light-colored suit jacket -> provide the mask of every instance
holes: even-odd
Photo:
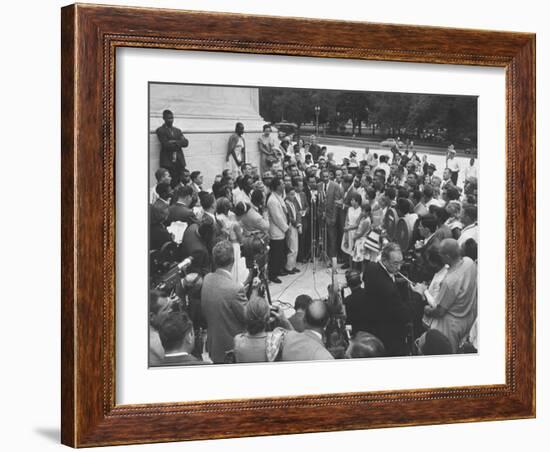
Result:
[[[285,234],[289,227],[287,220],[287,214],[284,200],[276,193],[272,193],[269,197],[267,204],[269,219],[269,231],[271,240],[280,240],[285,239]]]
[[[252,233],[260,231],[264,233],[269,233],[269,224],[267,220],[265,220],[255,207],[251,206],[249,210],[242,216],[240,220],[243,228],[246,232]]]
[[[235,335],[245,330],[245,317],[244,310],[247,303],[244,288],[241,284],[236,284],[232,279],[230,273],[218,268],[215,272],[207,274],[204,278],[201,294],[201,307],[203,316],[206,320],[208,329],[207,342],[207,348],[213,363],[224,363],[225,352],[233,349],[233,339]]]
[[[283,345],[282,356],[282,361],[295,361],[318,360],[330,360],[335,359],[325,347],[321,340],[316,333],[307,329],[304,332],[288,331],[285,336]]]

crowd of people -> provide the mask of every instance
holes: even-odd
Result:
[[[454,148],[450,145],[441,177],[426,155],[418,156],[416,150],[392,148],[391,152],[353,151],[341,161],[336,161],[334,154],[318,144],[314,135],[307,141],[275,138],[271,125],[265,125],[261,137],[250,150],[246,148],[244,124],[238,123],[228,141],[225,169],[215,177],[212,187],[204,187],[201,171],[187,169],[183,151],[190,143],[173,123],[173,113],[167,110],[163,113],[164,124],[156,131],[161,147],[155,186],[150,189],[150,321],[149,364],[153,366],[240,362],[282,361],[472,352],[477,350],[477,168],[472,158],[467,168],[460,168]],[[302,272],[302,265],[313,260],[333,268],[333,273],[344,269],[349,293],[336,308],[329,302],[304,294],[296,298],[291,318],[266,296],[266,285],[281,284],[281,277]],[[346,323],[344,345],[337,354],[330,346],[328,326],[336,315]],[[387,222],[402,219],[407,226],[406,240],[398,239]],[[246,153],[260,154],[260,166],[251,165]],[[175,284],[167,284],[167,274],[176,275]]]

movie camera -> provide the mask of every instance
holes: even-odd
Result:
[[[255,232],[250,235],[243,237],[243,242],[241,245],[241,256],[245,258],[247,269],[253,269],[256,265],[263,269],[267,264],[269,248],[267,235],[262,232]]]
[[[181,280],[185,275],[187,270],[193,261],[193,257],[188,257],[181,262],[173,264],[164,274],[154,280],[153,288],[161,291],[168,296],[176,294],[181,287]]]

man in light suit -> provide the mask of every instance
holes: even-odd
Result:
[[[323,341],[323,334],[329,319],[329,313],[326,304],[322,301],[314,301],[306,308],[304,318],[304,332],[289,331],[285,334],[281,358],[282,361],[331,360],[335,359],[325,347]]]
[[[214,363],[224,363],[225,353],[233,349],[233,337],[245,330],[245,307],[248,301],[245,295],[245,290],[243,286],[234,282],[231,275],[231,271],[234,263],[234,253],[232,244],[228,241],[220,241],[214,247],[212,253],[216,271],[205,276],[201,292],[201,307],[203,316],[207,324],[207,349],[211,358]]]
[[[271,184],[271,194],[267,202],[267,206],[269,221],[270,244],[268,269],[270,282],[281,283],[279,276],[284,276],[290,274],[284,269],[286,262],[286,244],[285,239],[289,226],[287,216],[287,208],[283,196],[283,184],[282,180],[278,178],[274,178]]]
[[[327,239],[326,249],[327,255],[330,259],[337,256],[338,243],[337,242],[337,229],[336,225],[338,218],[338,211],[343,202],[343,194],[342,189],[338,183],[329,179],[329,173],[325,169],[321,174],[321,181],[318,186],[319,193],[321,193],[322,205],[323,203],[324,218],[326,223]]]

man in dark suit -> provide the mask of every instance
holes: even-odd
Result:
[[[192,355],[195,343],[193,324],[186,312],[177,312],[171,312],[160,324],[159,332],[160,340],[165,352],[161,366],[170,366],[187,365],[206,364]]]
[[[305,263],[307,258],[309,246],[306,243],[305,237],[310,237],[308,233],[310,226],[310,210],[308,197],[304,191],[304,181],[300,178],[297,177],[293,179],[293,185],[296,191],[296,199],[295,203],[298,211],[299,211],[301,220],[302,230],[299,236],[298,259],[299,262]]]
[[[175,192],[176,203],[169,207],[169,214],[167,222],[169,224],[175,221],[179,221],[184,222],[190,225],[194,223],[198,223],[198,220],[192,209],[188,206],[192,204],[193,190],[190,186],[179,185]]]
[[[221,241],[214,246],[212,254],[216,271],[205,276],[201,292],[201,303],[202,313],[207,324],[208,331],[207,336],[207,349],[211,358],[214,363],[224,363],[226,352],[232,350],[234,346],[234,337],[246,329],[245,307],[247,303],[244,287],[240,284],[234,282],[231,275],[231,271],[234,264],[234,253],[232,244],[228,241]]]
[[[363,275],[365,290],[366,300],[369,305],[369,319],[365,326],[368,332],[373,334],[383,342],[388,356],[402,356],[408,353],[406,339],[412,319],[412,313],[410,308],[403,300],[400,292],[395,281],[395,276],[399,271],[403,262],[402,252],[398,244],[389,242],[382,250],[380,262],[368,262]]]
[[[313,237],[318,244],[319,236],[319,224],[322,220],[322,212],[321,195],[318,189],[318,182],[316,176],[312,171],[307,174],[306,182],[304,189],[309,209],[306,219],[308,226],[304,234],[304,257],[307,261],[312,258],[312,239]]]
[[[365,291],[361,286],[362,282],[360,272],[356,270],[350,270],[346,272],[346,281],[351,293],[351,294],[344,298],[344,304],[346,311],[346,323],[351,325],[352,329],[352,334],[355,335],[360,331],[368,331],[369,323],[369,305]]]
[[[169,170],[172,180],[172,186],[176,186],[179,182],[181,178],[182,172],[186,165],[185,158],[182,149],[188,147],[188,141],[184,136],[181,130],[173,126],[174,116],[170,110],[163,110],[163,116],[164,124],[156,130],[156,133],[161,145],[160,156],[160,166]]]
[[[288,331],[285,336],[281,358],[282,361],[332,360],[334,358],[326,348],[323,342],[323,335],[329,319],[329,314],[327,306],[324,302],[319,300],[311,303],[306,309],[304,317],[304,331],[300,333],[295,331]]]
[[[323,206],[324,220],[326,225],[327,239],[326,250],[327,256],[331,259],[337,256],[337,252],[339,245],[337,242],[337,231],[338,209],[342,206],[343,198],[342,188],[335,181],[329,180],[329,173],[327,170],[323,170],[321,174],[322,181],[318,184],[318,189],[321,194],[321,201]]]
[[[193,261],[188,271],[190,273],[195,272],[203,276],[212,270],[212,264],[208,244],[211,242],[213,234],[213,224],[209,221],[202,221],[200,224],[194,223],[187,227],[183,236],[182,242],[178,248],[177,257],[180,261],[188,257],[192,257]]]
[[[168,210],[172,196],[173,196],[173,191],[170,185],[171,184],[167,182],[164,182],[157,184],[156,189],[157,194],[157,198],[152,205],[159,209],[164,209]]]

